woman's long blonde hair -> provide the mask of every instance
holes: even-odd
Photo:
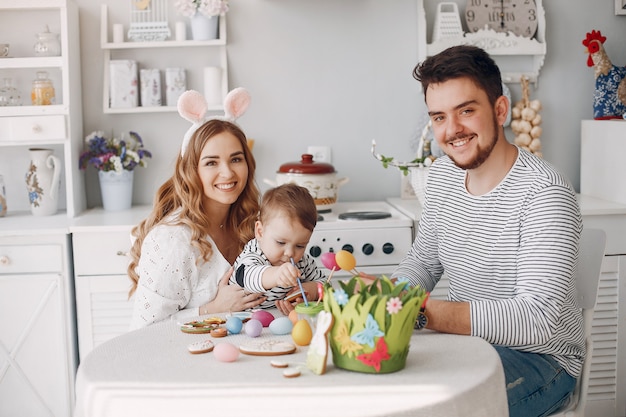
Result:
[[[135,239],[130,251],[131,258],[127,271],[132,283],[132,287],[129,292],[129,299],[136,290],[139,276],[135,270],[139,262],[143,241],[150,230],[163,221],[172,213],[180,209],[180,213],[176,216],[174,224],[187,226],[192,232],[191,244],[200,250],[202,261],[206,261],[212,256],[213,250],[212,245],[205,238],[213,221],[207,214],[202,183],[197,170],[202,150],[207,142],[216,135],[225,132],[233,134],[241,143],[248,168],[247,184],[236,202],[232,204],[226,221],[230,230],[236,231],[239,252],[254,235],[254,226],[259,210],[259,191],[255,181],[255,160],[247,144],[246,136],[238,126],[228,121],[214,119],[208,121],[193,134],[184,155],[177,158],[174,174],[159,189],[154,199],[153,209],[147,218],[132,229],[132,235]]]

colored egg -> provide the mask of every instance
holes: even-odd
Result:
[[[293,324],[289,317],[279,317],[272,321],[269,326],[269,330],[276,335],[282,335],[289,334],[292,330]]]
[[[234,334],[238,334],[242,331],[243,324],[242,320],[238,317],[229,317],[226,321],[225,326],[229,333]]]
[[[356,265],[356,260],[354,256],[349,252],[345,250],[339,250],[335,256],[336,263],[342,270],[350,271],[354,269]]]
[[[230,343],[219,343],[213,348],[213,353],[216,359],[222,362],[233,362],[238,359],[240,353],[237,347]]]
[[[245,325],[244,329],[246,334],[251,337],[257,337],[261,334],[263,327],[262,323],[259,320],[255,319],[250,319]]]
[[[306,346],[310,344],[313,335],[312,330],[307,320],[303,319],[297,321],[293,328],[291,333],[294,343],[300,346]]]
[[[274,320],[274,316],[272,314],[265,310],[257,310],[252,313],[251,318],[259,321],[262,323],[263,327],[268,327],[270,323]]]
[[[322,263],[327,269],[331,270],[335,269],[336,270],[342,269],[337,265],[336,261],[336,257],[335,253],[331,252],[327,252],[322,254],[320,259]]]
[[[293,324],[295,324],[298,320],[298,315],[295,309],[289,313],[288,317],[292,323]]]

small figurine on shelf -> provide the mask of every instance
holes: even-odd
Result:
[[[607,38],[602,35],[600,31],[593,30],[586,34],[586,38],[581,42],[587,49],[588,55],[587,66],[594,68],[595,86],[593,101],[593,105],[594,119],[598,120],[613,119],[621,119],[626,117],[626,67],[613,65],[606,52],[603,45]]]
[[[127,35],[130,40],[135,41],[163,41],[171,36],[168,21],[168,4],[167,0],[131,0],[130,5],[130,27]]]

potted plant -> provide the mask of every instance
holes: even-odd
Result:
[[[176,0],[174,4],[179,14],[190,18],[193,40],[206,40],[218,38],[218,28],[219,16],[225,15],[229,9],[229,0]]]
[[[134,169],[139,166],[143,167],[147,166],[147,159],[152,157],[151,152],[145,149],[141,137],[135,132],[122,133],[120,138],[108,137],[101,131],[94,131],[85,138],[86,150],[79,156],[79,169],[84,170],[91,164],[98,172],[102,195],[104,210],[121,210],[130,208],[132,200],[132,185]]]

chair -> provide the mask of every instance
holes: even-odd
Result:
[[[574,393],[569,403],[550,417],[584,417],[589,380],[593,345],[591,335],[593,314],[597,296],[599,278],[606,245],[606,235],[604,231],[599,229],[583,229],[580,241],[579,250],[578,272],[576,276],[576,285],[578,293],[578,303],[583,311],[584,332],[586,341],[587,353]]]

